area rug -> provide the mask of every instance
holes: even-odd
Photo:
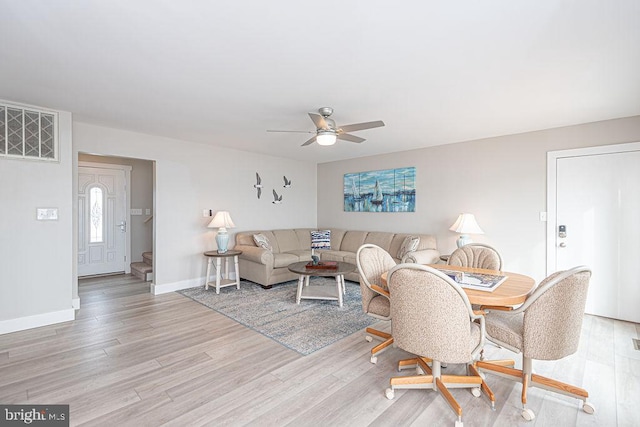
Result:
[[[179,291],[179,293],[244,325],[303,355],[310,354],[378,321],[362,312],[359,284],[347,281],[343,307],[339,307],[337,301],[323,300],[302,300],[300,304],[296,304],[297,280],[274,285],[272,289],[264,289],[253,282],[241,281],[241,289],[237,290],[234,286],[222,288],[219,295],[211,287],[206,291],[203,286]],[[312,277],[309,287],[322,285],[335,286],[334,278]]]

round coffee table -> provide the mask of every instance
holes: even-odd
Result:
[[[351,272],[356,270],[356,265],[345,262],[337,262],[337,268],[331,269],[307,268],[308,261],[294,263],[289,265],[288,268],[293,273],[299,274],[296,303],[300,304],[301,299],[337,300],[341,308],[343,305],[343,296],[346,292],[344,280],[344,274]],[[322,286],[309,286],[309,280],[310,276],[331,277],[335,277],[336,283],[336,287]]]

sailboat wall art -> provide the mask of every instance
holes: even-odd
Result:
[[[415,167],[402,168],[353,173],[344,174],[344,212],[415,212],[415,202],[416,198],[415,181],[416,171]]]

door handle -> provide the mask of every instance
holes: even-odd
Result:
[[[565,242],[560,242],[558,246],[562,248],[565,248],[567,246]]]
[[[118,224],[116,226],[120,227],[121,232],[126,232],[126,221],[123,220]]]

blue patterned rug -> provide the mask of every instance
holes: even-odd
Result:
[[[339,307],[337,301],[321,300],[302,300],[299,306],[295,303],[297,286],[297,280],[278,284],[267,290],[256,284],[242,280],[240,291],[233,286],[222,288],[218,296],[215,292],[215,288],[205,291],[203,286],[177,292],[244,325],[303,355],[307,355],[371,325],[378,321],[362,312],[361,297],[359,284],[347,281],[343,307]],[[310,287],[324,284],[335,286],[334,278],[311,277]]]

